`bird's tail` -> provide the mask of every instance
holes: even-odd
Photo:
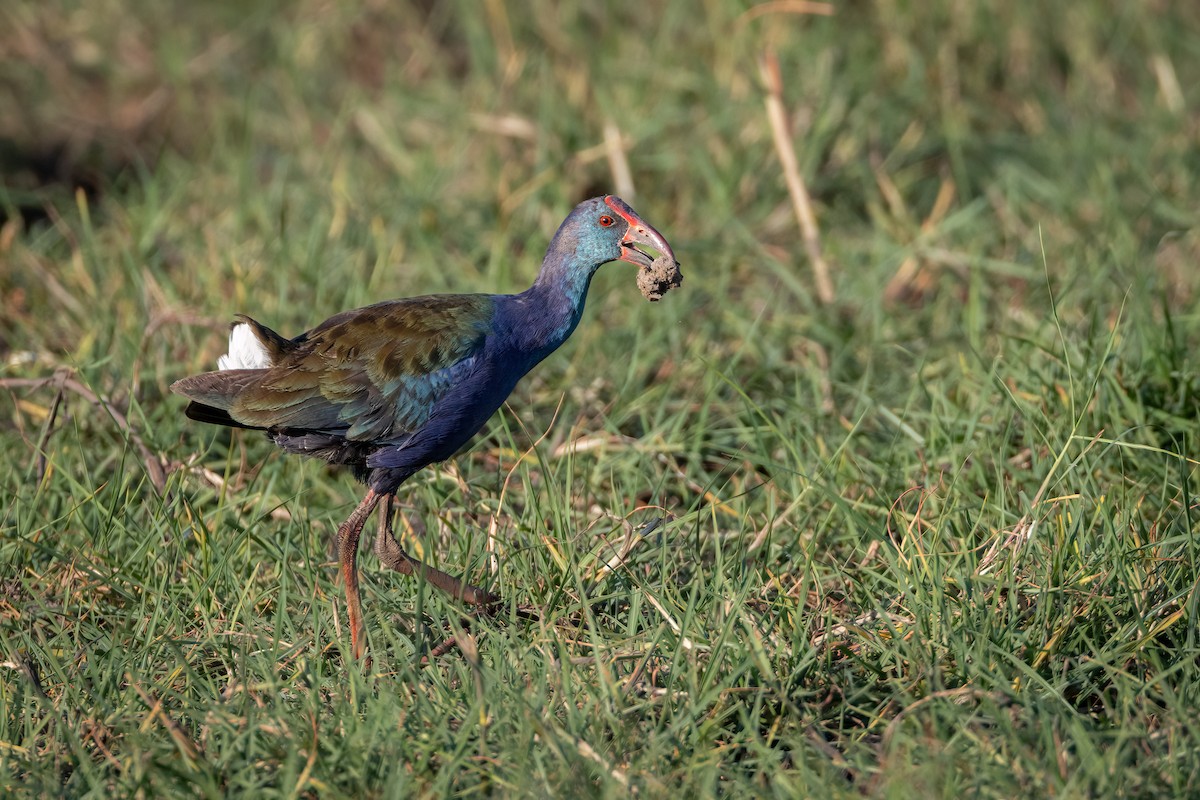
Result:
[[[256,429],[257,426],[246,425],[235,420],[229,415],[228,410],[241,392],[261,379],[263,371],[254,369],[234,369],[204,373],[182,379],[171,385],[170,390],[193,401],[186,407],[185,414],[191,419],[225,426]]]

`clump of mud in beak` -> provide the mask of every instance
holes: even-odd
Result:
[[[682,286],[683,278],[678,262],[667,256],[661,255],[654,259],[650,266],[640,268],[637,277],[637,284],[640,291],[645,298],[652,302],[658,302],[669,290]]]

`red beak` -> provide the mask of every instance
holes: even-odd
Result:
[[[618,197],[611,195],[604,198],[604,202],[626,221],[629,227],[621,241],[622,255],[618,258],[646,269],[652,265],[654,257],[639,249],[638,245],[645,246],[657,251],[673,263],[677,263],[671,247],[659,232],[640,218],[634,210]]]

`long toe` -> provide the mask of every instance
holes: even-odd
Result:
[[[462,600],[467,604],[478,607],[486,613],[494,613],[501,601],[501,596],[487,591],[481,588],[469,585],[462,585],[462,589]]]

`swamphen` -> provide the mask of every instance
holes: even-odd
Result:
[[[263,430],[283,450],[349,466],[367,488],[365,497],[338,529],[338,556],[344,579],[353,652],[359,658],[364,650],[357,568],[357,544],[367,518],[383,500],[375,550],[385,565],[406,574],[418,573],[431,584],[474,606],[488,607],[500,598],[410,557],[395,540],[391,527],[391,505],[400,484],[423,467],[449,458],[471,438],[506,399],[521,377],[569,338],[580,320],[591,278],[603,263],[619,260],[672,275],[667,287],[680,283],[673,251],[664,238],[618,197],[608,196],[584,201],[571,212],[552,239],[533,287],[516,295],[436,295],[389,301],[338,314],[290,340],[248,317],[240,315],[229,337],[229,353],[218,360],[219,370],[179,380],[170,389],[190,399],[186,415],[201,422]],[[655,260],[638,246],[660,251]]]

